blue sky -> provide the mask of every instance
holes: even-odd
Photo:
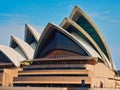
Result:
[[[0,44],[9,45],[10,41],[10,36],[13,35],[18,37],[24,39],[24,24],[27,23],[31,25],[35,28],[41,33],[48,22],[52,22],[59,25],[64,18],[69,16],[72,10],[75,5],[79,6],[85,12],[89,15],[99,28],[103,35],[110,49],[112,56],[113,59],[117,69],[120,69],[120,25],[120,0],[76,0],[0,0]]]

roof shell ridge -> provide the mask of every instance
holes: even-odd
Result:
[[[12,40],[16,42],[26,56],[28,60],[29,59],[32,59],[33,57],[34,50],[33,50],[31,46],[22,40],[17,37],[13,36],[11,36],[11,42],[12,44]]]
[[[25,29],[26,30],[29,30],[34,37],[35,37],[36,41],[38,41],[40,37],[40,33],[34,28],[30,25],[29,24],[25,24]],[[25,35],[27,34],[25,30],[25,33]],[[29,29],[27,29],[27,28],[28,28]],[[25,37],[26,37],[27,36],[25,36]]]

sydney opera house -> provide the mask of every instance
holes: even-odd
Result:
[[[111,56],[108,46],[104,38],[95,23],[78,7],[76,5],[71,13],[69,18],[65,18],[61,23],[60,25],[56,25],[52,23],[48,23],[41,34],[41,35],[31,26],[27,24],[25,24],[25,33],[24,40],[19,39],[15,36],[11,36],[10,41],[10,46],[0,45],[0,85],[3,86],[24,86],[51,87],[66,87],[71,88],[76,87],[80,87],[84,84],[85,87],[99,87],[112,88],[119,87],[120,83],[120,77],[118,77],[114,66],[114,63]]]

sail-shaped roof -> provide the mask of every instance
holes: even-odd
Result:
[[[29,44],[30,44],[33,49],[35,49],[37,45],[40,35],[38,31],[34,29],[31,25],[27,24],[25,24],[25,41]]]
[[[85,42],[82,38],[78,40],[78,38],[74,37],[75,36],[71,34],[67,32],[67,31],[60,27],[54,24],[49,23],[46,27],[41,36],[39,41],[38,46],[36,49],[34,56],[34,58],[39,58],[40,54],[43,54],[41,53],[51,49],[51,47],[56,47],[53,49],[65,49],[76,52],[80,54],[84,53],[83,55],[91,56],[95,57],[99,57],[100,58],[99,54]],[[52,42],[53,39],[53,43],[51,43]],[[49,46],[46,45],[50,44],[49,45]],[[91,50],[92,52],[92,53],[90,52]],[[50,42],[50,43],[46,43],[49,42]],[[48,48],[47,50],[45,49]],[[65,43],[64,41],[65,39]],[[56,44],[57,42],[57,46]],[[53,37],[54,36],[56,37]],[[69,39],[66,39],[67,38]],[[50,40],[51,38],[51,41]],[[68,41],[70,42],[67,42]],[[69,45],[70,44],[72,45]],[[54,45],[56,46],[53,46]],[[69,47],[70,46],[72,47]]]
[[[24,57],[20,55],[20,54],[10,47],[2,45],[0,45],[0,61],[3,62],[8,63],[12,63],[17,67],[21,66],[20,65],[20,61],[24,61],[26,59]]]
[[[92,48],[98,52],[99,55],[100,53],[100,57],[101,56],[104,63],[110,68],[112,68],[111,65],[111,64],[107,58],[96,43],[90,35],[81,27],[72,20],[68,18],[65,18],[60,25],[60,26],[76,37],[81,38],[81,36],[84,40],[85,41],[88,43],[89,43],[89,44]]]
[[[104,38],[98,28],[92,20],[82,11],[79,7],[75,6],[70,16],[70,18],[80,26],[90,35],[100,48],[108,59],[112,65],[112,68],[114,68],[113,63],[109,49]]]
[[[33,59],[34,50],[33,50],[31,46],[22,40],[14,36],[11,36],[10,48],[11,47],[14,49],[27,59]]]

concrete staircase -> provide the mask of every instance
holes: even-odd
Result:
[[[62,64],[54,65],[50,64],[52,65],[40,65],[36,66],[36,65],[27,66],[23,67],[24,69],[23,71],[19,71],[19,73],[18,77],[14,77],[14,83],[13,81],[15,87],[16,86],[27,86],[27,85],[31,86],[35,86],[52,87],[81,87],[81,81],[84,80],[87,87],[90,87],[91,79],[92,72],[90,70],[86,70],[86,67],[79,64]]]

